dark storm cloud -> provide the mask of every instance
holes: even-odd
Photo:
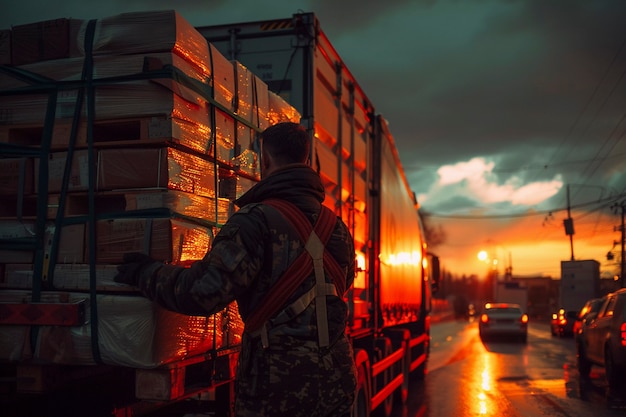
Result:
[[[625,80],[621,78],[626,67],[626,50],[618,52],[626,37],[626,1],[620,0],[405,0],[385,2],[371,0],[271,1],[187,1],[174,4],[166,0],[113,0],[108,2],[66,1],[57,3],[29,1],[13,3],[9,11],[0,19],[2,27],[60,17],[99,18],[129,11],[175,8],[195,26],[289,17],[298,10],[315,12],[323,29],[378,111],[388,120],[410,184],[417,193],[427,192],[437,179],[437,167],[452,165],[480,156],[495,162],[492,179],[500,185],[517,178],[525,181],[549,181],[561,174],[565,183],[600,182],[618,190],[626,187],[622,158],[613,155],[626,153],[623,116],[626,107]]]
[[[319,15],[324,17],[324,25],[332,27],[334,32],[340,33],[344,31],[348,31],[368,26],[374,22],[383,15],[386,15],[410,6],[428,7],[433,5],[438,0],[398,0],[387,2],[376,0],[344,0],[340,1],[334,0],[319,0],[314,2],[314,11]]]
[[[516,1],[494,3],[479,2],[484,6],[480,31],[468,31],[464,42],[441,42],[439,53],[404,60],[415,64],[402,66],[384,65],[365,66],[362,60],[356,72],[377,107],[389,120],[406,169],[454,163],[479,155],[508,155],[499,162],[506,168],[524,167],[524,163],[539,167],[521,173],[536,180],[553,177],[555,173],[569,173],[571,183],[581,174],[594,174],[593,164],[610,163],[609,150],[619,142],[619,124],[624,108],[624,81],[620,77],[626,67],[626,50],[619,54],[620,46],[626,39],[626,2],[620,1]],[[428,50],[428,42],[436,44],[447,37],[445,30],[433,32],[429,38],[400,39],[388,47],[409,56],[415,51]],[[602,153],[599,147],[605,140],[609,142]],[[618,128],[610,141],[610,132]]]

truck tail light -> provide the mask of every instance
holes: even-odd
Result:
[[[626,347],[626,322],[622,322],[621,327],[620,325],[621,337],[621,345]]]

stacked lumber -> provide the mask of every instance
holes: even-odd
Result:
[[[185,266],[203,257],[210,248],[212,239],[235,209],[233,202],[260,179],[257,139],[260,131],[279,121],[299,121],[298,111],[268,89],[265,83],[239,62],[228,60],[177,12],[170,10],[119,14],[99,20],[58,19],[14,27],[0,32],[0,64],[6,65],[0,75],[0,145],[12,151],[0,155],[0,242],[40,239],[43,255],[6,244],[0,246],[0,302],[30,302],[44,299],[52,303],[85,300],[89,306],[83,326],[42,326],[33,342],[29,325],[0,326],[0,358],[14,361],[29,360],[72,365],[98,363],[149,368],[211,350],[226,348],[240,342],[242,323],[234,304],[212,317],[188,317],[164,310],[112,279],[125,252],[143,252],[159,260]],[[99,351],[94,357],[94,337]]]

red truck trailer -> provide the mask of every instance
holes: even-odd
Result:
[[[51,48],[46,55],[37,50],[2,68],[0,80],[0,163],[9,168],[0,187],[5,203],[1,212],[0,257],[3,278],[0,283],[0,361],[8,408],[29,409],[16,401],[46,398],[48,405],[64,400],[88,379],[110,393],[96,403],[103,415],[143,415],[184,400],[208,400],[225,416],[231,411],[234,368],[238,356],[242,325],[235,304],[211,317],[187,317],[164,311],[111,280],[124,252],[141,249],[162,260],[184,264],[204,256],[214,235],[233,210],[232,201],[260,178],[254,136],[276,120],[295,120],[307,127],[313,139],[310,163],[320,172],[326,189],[325,204],[344,220],[354,236],[358,268],[354,285],[348,293],[350,334],[360,375],[355,416],[367,416],[375,410],[389,416],[395,403],[406,401],[410,381],[424,378],[429,353],[431,296],[439,277],[439,259],[429,253],[415,197],[408,183],[391,132],[320,27],[314,13],[299,13],[285,19],[193,28],[173,10],[118,15],[96,21],[61,19],[13,31],[13,42],[28,52],[28,39],[39,47],[38,36],[51,43],[51,33],[62,32],[58,43],[70,41],[67,48]]]

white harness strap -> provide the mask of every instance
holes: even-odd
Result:
[[[249,333],[252,337],[260,335],[263,348],[269,347],[269,334],[272,328],[288,321],[305,311],[315,299],[315,309],[318,338],[318,345],[322,353],[324,364],[328,367],[332,366],[332,359],[328,352],[330,341],[327,304],[326,296],[334,296],[341,297],[337,290],[337,282],[327,283],[324,263],[325,245],[315,231],[316,226],[326,240],[330,235],[330,210],[322,211],[319,217],[325,219],[320,223],[320,218],[312,229],[302,214],[298,217],[298,208],[293,209],[282,207],[286,204],[281,203],[275,208],[288,220],[293,224],[302,239],[310,229],[304,248],[310,257],[315,277],[315,283],[312,288],[286,307],[272,318],[266,318],[272,314],[266,312],[277,306],[270,306],[267,296],[259,311],[263,311],[250,320]],[[276,291],[281,300],[284,293],[295,290],[289,286],[297,282],[302,282],[310,272],[307,271],[310,266],[302,268],[309,262],[304,253],[297,260],[283,275],[294,274],[290,276],[285,276],[288,280],[280,281]],[[334,259],[327,260],[327,267],[334,280],[341,279],[342,270]],[[258,317],[263,317],[267,321],[260,323]],[[332,220],[337,221],[333,215]],[[273,204],[278,204],[275,200]]]
[[[328,321],[326,301],[326,284],[323,263],[324,245],[314,231],[310,235],[305,246],[313,261],[314,270],[316,281],[316,294],[315,298],[319,345],[321,347],[329,347],[329,336]]]

